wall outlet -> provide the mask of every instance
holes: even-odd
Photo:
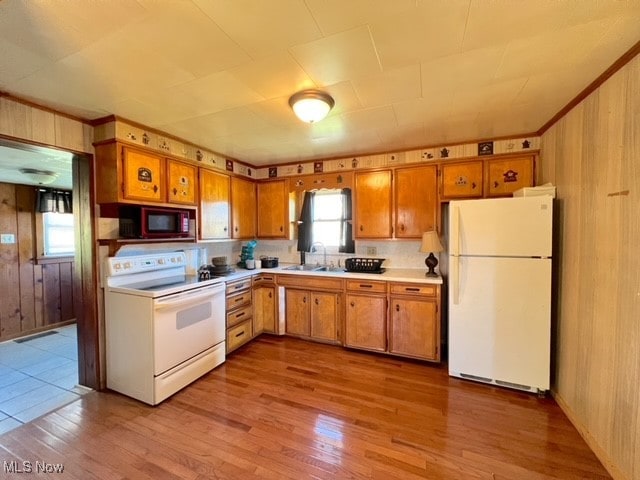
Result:
[[[0,234],[0,244],[15,244],[15,235],[13,234]]]
[[[369,255],[377,255],[377,248],[373,246],[369,246],[367,247],[366,248],[366,254]]]

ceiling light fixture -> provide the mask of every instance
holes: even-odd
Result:
[[[45,185],[49,184],[55,181],[58,175],[54,172],[48,171],[29,168],[24,168],[19,171],[24,174],[27,178],[33,182],[38,184]]]
[[[303,121],[309,123],[314,123],[324,119],[335,104],[334,99],[328,94],[319,90],[305,90],[296,93],[290,97],[289,104],[298,118]]]

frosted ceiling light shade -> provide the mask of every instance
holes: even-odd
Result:
[[[314,123],[324,119],[335,104],[334,99],[327,93],[317,90],[305,90],[292,95],[289,100],[289,104],[298,118],[303,121],[309,123]]]
[[[24,168],[19,171],[22,173],[30,180],[35,183],[43,185],[49,184],[55,181],[57,177],[57,174],[53,172],[28,168]]]

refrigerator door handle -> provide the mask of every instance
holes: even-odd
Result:
[[[456,256],[450,256],[450,276],[451,280],[452,296],[453,305],[459,305],[459,290],[460,274],[459,270],[460,266],[460,260],[459,256],[455,255]]]
[[[460,252],[459,226],[460,224],[460,211],[459,206],[454,204],[450,206],[451,210],[450,219],[450,250],[452,250],[448,253],[452,256],[458,256]]]

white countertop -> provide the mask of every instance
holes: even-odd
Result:
[[[262,273],[296,275],[331,277],[333,278],[338,277],[346,279],[364,279],[372,281],[376,280],[385,281],[404,282],[430,284],[443,284],[442,276],[432,277],[426,277],[426,268],[386,268],[384,273],[380,274],[349,272],[343,270],[327,271],[317,271],[287,270],[286,268],[295,264],[283,264],[274,268],[258,268],[249,270],[236,267],[236,272],[222,278],[227,282]]]

